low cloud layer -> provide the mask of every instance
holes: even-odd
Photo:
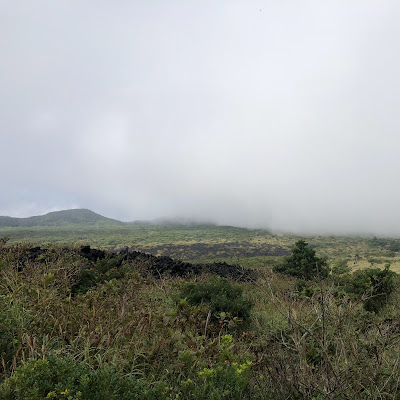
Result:
[[[172,1],[18,1],[7,0],[0,3],[0,134],[1,144],[0,215],[27,216],[65,208],[85,207],[110,217],[128,220],[178,216],[215,221],[219,223],[303,232],[367,233],[400,235],[400,189],[398,184],[400,136],[400,53],[398,49],[400,5],[397,1],[340,2],[336,1]]]

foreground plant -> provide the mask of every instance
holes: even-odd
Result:
[[[0,386],[0,398],[4,400],[41,400],[45,399],[70,400],[153,400],[166,398],[163,394],[163,387],[151,387],[146,383],[138,379],[121,375],[116,368],[106,366],[93,370],[82,363],[77,362],[70,358],[60,358],[52,356],[43,360],[31,360],[16,370],[12,377]]]

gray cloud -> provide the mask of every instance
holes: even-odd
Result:
[[[399,189],[397,183],[400,166],[398,151],[400,143],[399,85],[400,55],[398,48],[400,5],[394,1],[319,2],[315,1],[171,1],[18,1],[5,0],[0,4],[0,131],[1,147],[0,214],[24,216],[61,208],[86,207],[111,217],[128,220],[177,215],[215,220],[220,223],[298,231],[337,232],[372,232],[382,234],[400,234]]]

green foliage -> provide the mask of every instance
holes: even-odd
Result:
[[[3,302],[1,309],[0,316],[0,353],[1,359],[5,366],[9,367],[21,349],[24,335],[30,323],[32,323],[32,316],[30,310],[24,310],[22,306],[18,304],[10,304],[6,309]],[[2,300],[7,300],[3,298]]]
[[[81,269],[79,275],[78,280],[72,287],[72,294],[83,294],[100,283],[104,283],[113,279],[119,279],[124,277],[126,273],[126,270],[122,264],[122,254],[121,256],[112,258],[107,257],[101,260],[99,259],[93,267],[89,267]]]
[[[394,278],[397,274],[390,270],[390,264],[386,264],[384,269],[372,268],[356,271],[351,275],[343,278],[342,283],[345,287],[347,292],[355,294],[360,298],[365,297],[363,304],[366,311],[378,313],[386,303],[395,286]]]
[[[221,342],[218,346],[218,358],[212,366],[200,366],[186,365],[191,371],[190,377],[180,382],[180,398],[202,400],[221,400],[225,399],[230,400],[239,400],[248,397],[250,386],[251,369],[252,363],[247,357],[234,354],[233,349],[232,335],[225,335],[221,337]]]
[[[398,240],[395,240],[391,241],[391,242],[388,247],[389,250],[395,252],[399,252],[400,250],[400,241]]]
[[[291,275],[300,279],[308,280],[327,277],[329,273],[329,268],[325,259],[317,257],[315,250],[308,247],[308,243],[303,240],[300,240],[296,242],[292,251],[292,255],[286,258],[282,264],[279,264],[274,267],[275,272]]]
[[[348,265],[348,261],[346,260],[340,260],[336,262],[332,269],[332,274],[339,275],[346,274],[344,273],[348,273],[352,270],[351,269]]]
[[[24,308],[23,301],[23,296],[21,292],[15,299],[3,288],[13,286],[12,282],[8,279],[5,272],[10,270],[13,266],[5,259],[0,258],[0,344],[0,371],[4,372],[12,364],[21,349],[21,343],[26,330],[31,323],[33,319],[31,311]]]
[[[243,291],[240,285],[236,284],[231,284],[227,279],[218,277],[214,277],[204,282],[188,282],[183,285],[179,294],[178,297],[186,300],[189,304],[194,305],[207,304],[211,313],[214,318],[218,318],[217,314],[222,312],[227,313],[234,317],[237,317],[244,321],[249,320],[252,303],[243,297]]]
[[[374,238],[369,240],[368,245],[373,248],[384,248],[389,250],[393,252],[399,252],[400,250],[400,241],[399,239],[395,239],[381,238],[374,237]]]
[[[94,370],[69,358],[62,359],[51,355],[48,359],[40,360],[30,360],[16,370],[12,377],[0,386],[0,398],[4,400],[41,400],[45,399],[86,400],[112,400],[159,399],[165,398],[159,388],[153,388],[136,378],[122,376],[117,369],[110,367],[104,367]]]
[[[0,237],[0,249],[4,247],[7,242],[9,241],[9,237],[5,236],[4,237]]]
[[[314,290],[306,281],[302,280],[297,280],[295,283],[295,289],[299,294],[303,296],[310,297],[314,294]]]

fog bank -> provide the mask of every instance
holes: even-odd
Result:
[[[300,232],[371,233],[381,235],[400,235],[400,190],[397,180],[400,169],[400,86],[400,56],[398,48],[400,3],[393,1],[337,2],[297,1],[151,1],[16,1],[6,0],[0,3],[0,134],[1,144],[0,215],[28,216],[65,208],[89,208],[106,216],[127,221],[171,217],[211,220],[224,224]]]

